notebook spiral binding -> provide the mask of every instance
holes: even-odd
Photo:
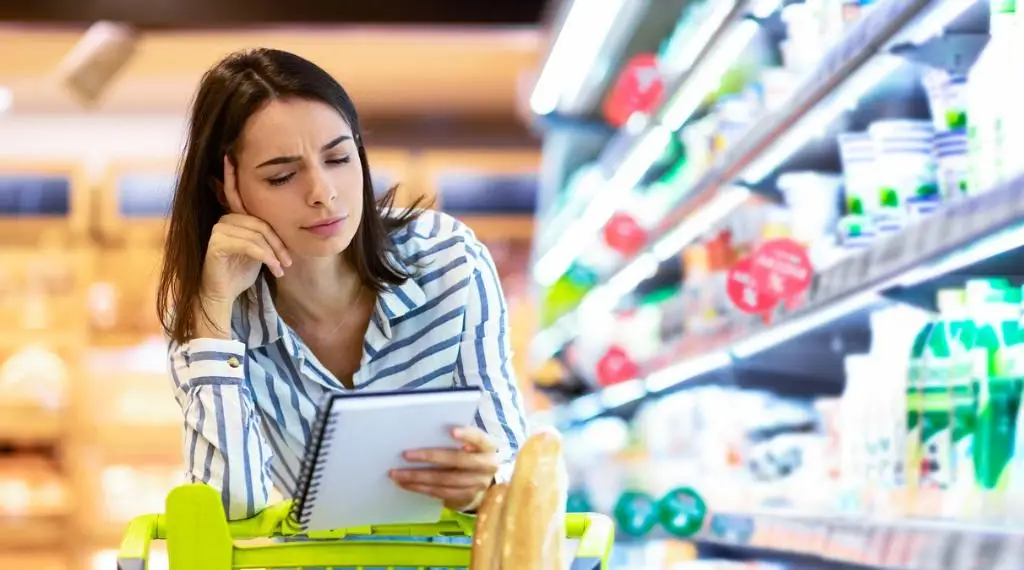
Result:
[[[321,410],[314,423],[311,432],[315,438],[307,448],[301,464],[297,483],[301,486],[300,492],[295,493],[295,498],[292,509],[292,517],[299,525],[303,531],[307,531],[311,509],[315,503],[323,475],[327,454],[323,452],[323,442],[332,440],[335,427],[335,420],[329,412],[329,406],[324,406]]]

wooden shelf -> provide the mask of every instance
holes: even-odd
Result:
[[[66,432],[65,419],[66,415],[63,409],[57,410],[50,410],[28,404],[17,405],[0,402],[0,443],[20,445],[51,445],[60,443]]]
[[[180,423],[169,425],[149,425],[104,423],[88,426],[79,436],[90,445],[102,449],[108,459],[116,459],[120,458],[133,460],[142,457],[152,461],[180,462],[182,450],[182,428]]]
[[[48,550],[62,548],[66,545],[68,538],[68,517],[6,517],[0,516],[0,551],[36,549],[44,549]]]
[[[41,570],[71,570],[72,566],[69,562],[71,557],[60,552],[51,551],[45,552],[26,549],[24,551],[12,550],[0,552],[0,568],[8,569]]]

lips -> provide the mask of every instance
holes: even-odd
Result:
[[[328,238],[337,235],[343,227],[343,222],[347,219],[347,215],[321,221],[309,226],[304,226],[303,229],[321,238]]]
[[[341,216],[321,221],[311,225],[303,226],[303,229],[307,229],[311,230],[313,229],[327,227],[334,225],[342,221],[347,217]]]

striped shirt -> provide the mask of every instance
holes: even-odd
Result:
[[[220,490],[229,519],[250,517],[268,505],[271,484],[285,497],[292,496],[319,402],[326,394],[349,391],[328,371],[275,310],[267,283],[261,279],[256,286],[259,293],[247,312],[237,305],[232,318],[233,340],[199,338],[180,346],[172,342],[168,349],[173,390],[184,414],[183,450],[187,480],[208,484]],[[393,236],[400,262],[414,277],[379,294],[364,340],[361,365],[353,380],[355,392],[427,389],[458,386],[479,386],[484,392],[475,422],[498,443],[499,480],[506,480],[526,429],[523,405],[512,369],[506,304],[491,255],[467,227],[446,214],[429,211]]]

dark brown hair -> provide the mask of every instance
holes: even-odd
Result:
[[[358,116],[353,101],[339,83],[325,71],[311,62],[291,53],[270,49],[255,49],[230,54],[207,71],[201,81],[192,105],[187,140],[179,167],[176,187],[171,210],[157,295],[157,311],[165,333],[176,342],[183,343],[194,337],[203,265],[213,227],[226,212],[217,194],[217,188],[224,176],[223,161],[225,154],[237,166],[236,144],[248,119],[272,99],[298,98],[323,102],[337,110],[351,127],[363,173],[363,203],[361,223],[344,255],[367,287],[380,292],[387,284],[398,285],[410,277],[394,260],[395,251],[391,233],[408,225],[420,214],[419,203],[404,211],[392,210],[397,186],[376,200]],[[252,288],[242,302],[252,302],[255,292]]]

